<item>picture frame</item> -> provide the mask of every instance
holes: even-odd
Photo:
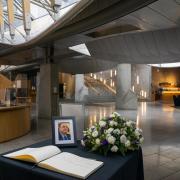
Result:
[[[60,117],[52,117],[52,143],[57,146],[60,147],[77,146],[76,128],[76,124],[75,117],[71,116],[64,116]]]

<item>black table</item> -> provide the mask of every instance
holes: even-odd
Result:
[[[62,151],[67,152],[73,153],[80,156],[95,159],[104,162],[104,166],[99,169],[93,174],[88,177],[89,180],[144,180],[143,165],[142,152],[141,148],[137,151],[130,153],[125,157],[115,154],[111,154],[106,157],[95,153],[89,152],[85,150],[80,145],[77,147],[71,147],[61,148]],[[10,159],[0,156],[0,180],[9,180],[13,179],[24,180],[32,179],[30,180],[51,180],[49,179],[58,180],[73,180],[78,179],[72,177],[61,174],[54,172],[35,166],[31,163],[24,162]],[[49,139],[48,141],[44,141],[40,143],[35,144],[29,147],[38,147],[48,145],[52,143]]]

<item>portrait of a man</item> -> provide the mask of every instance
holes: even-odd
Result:
[[[71,138],[69,124],[68,122],[62,122],[58,124],[58,132],[59,140],[63,141],[70,140],[71,140]]]

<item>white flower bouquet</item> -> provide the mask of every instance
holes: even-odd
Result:
[[[142,135],[142,130],[137,128],[135,122],[134,122],[123,117],[119,114],[115,112],[114,112],[109,117],[101,119],[100,121],[93,126],[84,131],[84,137],[82,141],[81,139],[81,144],[92,151],[96,151],[105,155],[109,152],[122,153],[120,154],[125,155],[127,151],[131,150],[132,151],[137,150],[140,146],[142,143],[144,139]]]

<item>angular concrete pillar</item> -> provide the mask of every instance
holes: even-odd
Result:
[[[82,74],[79,74],[75,75],[75,102],[82,102],[86,99],[84,99],[86,94],[87,96],[88,94],[88,88],[85,86],[84,81],[84,75]]]
[[[59,114],[59,79],[57,66],[58,65],[49,63],[47,64],[41,64],[40,67],[39,87],[38,97],[39,95],[38,104],[38,117],[41,118],[47,119],[51,119],[52,116],[58,116]]]
[[[117,71],[116,94],[116,109],[122,109],[126,110],[137,109],[137,97],[131,89],[131,64],[119,64],[117,67]]]

